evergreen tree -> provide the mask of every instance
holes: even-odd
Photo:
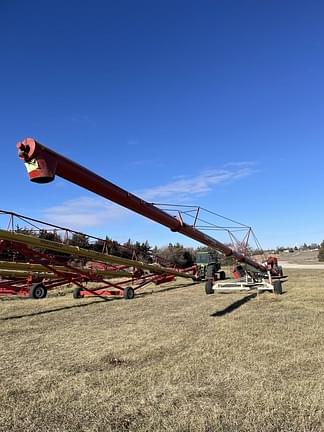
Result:
[[[72,237],[69,242],[70,245],[77,246],[81,248],[89,249],[89,241],[88,237],[84,234],[80,233],[74,233],[73,232]]]
[[[61,243],[62,241],[62,240],[59,234],[55,231],[40,230],[38,236],[39,238],[43,239],[57,242]]]

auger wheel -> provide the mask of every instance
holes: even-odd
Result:
[[[42,299],[46,297],[47,295],[47,289],[43,283],[34,283],[29,290],[29,296],[34,299]]]

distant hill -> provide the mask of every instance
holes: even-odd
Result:
[[[302,251],[300,250],[296,250],[298,251],[290,252],[283,252],[278,255],[279,260],[282,261],[289,263],[302,264],[317,264],[318,262],[318,250],[306,250]]]
[[[265,252],[265,257],[270,255],[278,257],[280,264],[284,263],[295,264],[319,264],[318,257],[319,249],[315,249],[313,250],[299,250],[291,252],[286,251],[278,254],[269,252]],[[254,255],[253,258],[260,262],[264,261],[264,256],[258,255]]]

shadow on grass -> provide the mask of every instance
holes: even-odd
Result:
[[[150,292],[136,293],[135,299],[138,298],[144,297],[156,293],[161,293],[169,291],[174,291],[178,289],[187,287],[191,287],[195,285],[199,285],[199,283],[195,282],[193,282],[189,284],[181,284],[174,286],[164,288],[160,289],[152,289]]]
[[[55,308],[29,313],[19,315],[15,315],[6,317],[0,317],[0,321],[4,321],[23,318],[28,317],[43,315],[50,313],[63,311],[64,310],[68,310],[76,308],[85,307],[93,305],[100,303],[99,301],[93,301],[86,303],[79,303],[72,305]],[[170,290],[174,290],[186,287],[190,287],[198,283],[194,282],[190,284],[183,284],[171,287],[169,287],[157,290],[152,290],[152,292],[141,293],[137,293],[133,300],[139,299],[148,295],[152,295],[154,293],[158,293],[165,292]],[[123,300],[123,297],[105,297],[99,294],[93,293],[94,297],[101,300],[109,302],[119,300]],[[78,302],[82,302],[82,299],[79,299]],[[27,298],[23,300],[29,300]]]
[[[257,296],[257,293],[253,293],[253,294],[248,295],[234,302],[222,310],[216,311],[209,316],[214,317],[220,317],[230,313],[234,311],[240,307],[254,298],[258,297]]]
[[[97,301],[92,301],[94,302],[85,303],[81,303],[73,305],[56,308],[46,310],[23,314],[19,315],[15,315],[6,317],[0,317],[0,321],[4,321],[23,318],[28,317],[43,315],[50,313],[66,310],[94,305],[100,303]],[[111,299],[100,297],[104,300],[107,301],[111,301]]]

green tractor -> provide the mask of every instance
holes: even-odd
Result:
[[[217,280],[224,280],[226,276],[224,271],[221,271],[221,266],[216,254],[206,251],[200,251],[196,253],[197,276],[196,277],[197,280],[201,280],[203,281],[208,279]]]

